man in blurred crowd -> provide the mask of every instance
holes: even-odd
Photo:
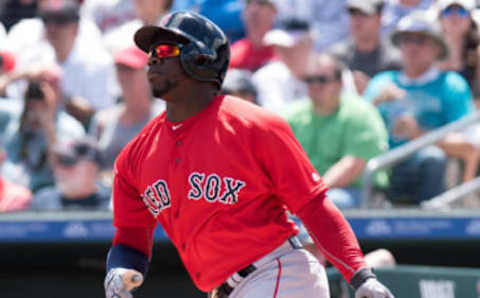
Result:
[[[55,179],[55,186],[43,189],[36,194],[32,204],[31,209],[36,210],[49,211],[72,210],[84,209],[93,210],[108,210],[110,202],[110,189],[98,184],[99,172],[102,162],[102,158],[101,153],[98,149],[95,140],[90,138],[84,138],[70,142],[60,142],[53,147],[52,154],[52,161]]]
[[[114,73],[111,59],[106,52],[100,51],[98,46],[83,43],[78,38],[80,14],[78,4],[72,0],[63,0],[59,1],[49,0],[46,4],[41,6],[39,12],[45,26],[46,38],[54,50],[57,63],[62,67],[64,74],[62,81],[62,88],[65,95],[65,103],[67,110],[86,126],[90,118],[96,110],[114,105],[113,88]]]
[[[117,52],[114,58],[117,75],[122,92],[122,101],[114,106],[99,112],[94,116],[90,130],[90,134],[95,136],[98,140],[99,144],[99,148],[103,154],[105,159],[102,169],[112,175],[113,164],[117,156],[127,143],[137,135],[146,124],[164,109],[164,102],[153,98],[149,88],[146,70],[148,55],[136,47],[130,47]]]
[[[434,66],[436,62],[448,56],[448,50],[437,22],[421,12],[416,12],[402,19],[392,37],[392,41],[401,51],[403,62],[403,70],[383,72],[371,79],[364,96],[377,105],[385,120],[389,133],[390,148],[394,148],[442,126],[455,121],[472,112],[473,108],[471,91],[465,79],[455,72],[443,72]],[[397,165],[393,169],[391,179],[391,198],[396,199],[405,198],[419,202],[434,197],[444,191],[444,178],[446,162],[446,153],[450,156],[462,159],[465,163],[466,171],[473,166],[478,165],[478,156],[475,152],[473,146],[459,133],[454,132],[448,135],[434,146],[425,147]]]
[[[244,25],[246,30],[246,37],[232,44],[231,51],[230,68],[236,68],[245,69],[253,72],[273,59],[274,55],[273,47],[265,45],[263,39],[266,33],[273,28],[273,26],[276,14],[276,8],[273,0],[247,0],[246,6],[243,12]]]
[[[399,69],[401,65],[399,52],[389,42],[381,39],[380,31],[382,11],[384,4],[383,0],[347,0],[346,7],[350,17],[350,38],[334,46],[331,50],[332,54],[340,58],[353,72],[357,89],[360,94],[363,92],[369,79],[376,74],[381,71],[392,69]]]
[[[57,65],[42,69],[35,73],[30,73],[28,79],[28,86],[24,98],[23,110],[19,120],[9,123],[5,135],[5,146],[9,160],[18,166],[20,172],[24,172],[29,178],[27,182],[30,189],[36,193],[40,188],[54,184],[50,165],[48,161],[52,146],[58,141],[81,137],[85,134],[85,130],[79,122],[61,109],[62,93],[60,85],[62,74],[61,70]]]
[[[284,24],[278,29],[274,29],[268,32],[264,38],[264,44],[273,46],[275,52],[278,56],[280,60],[269,63],[260,69],[253,75],[252,79],[258,93],[258,101],[260,105],[272,111],[281,113],[288,104],[296,100],[304,99],[307,94],[307,88],[305,84],[302,80],[309,56],[313,50],[314,36],[310,29],[310,25],[303,20],[290,20]]]
[[[17,80],[24,78],[33,69],[56,63],[62,68],[63,72],[61,83],[64,104],[68,111],[86,126],[94,111],[110,106],[115,102],[116,85],[112,60],[106,51],[102,47],[98,31],[92,23],[89,28],[88,23],[80,21],[79,6],[75,0],[44,0],[39,2],[38,19],[24,20],[13,27],[7,41],[7,48],[17,54],[18,62],[18,70],[14,76],[9,76],[6,81],[0,82],[0,90],[10,86]],[[14,94],[9,94],[9,97],[21,98],[21,91]]]
[[[315,167],[329,188],[327,195],[340,209],[351,208],[359,206],[361,191],[360,187],[362,174],[369,159],[387,151],[388,147],[388,136],[382,118],[374,106],[363,99],[352,94],[342,93],[342,78],[343,64],[331,56],[323,54],[315,55],[310,58],[304,79],[308,85],[309,101],[304,101],[290,106],[287,118],[295,135]],[[384,186],[387,181],[386,173],[382,173],[382,182]]]

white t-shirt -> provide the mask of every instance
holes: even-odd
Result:
[[[115,71],[112,57],[101,46],[90,45],[77,40],[72,51],[65,61],[60,65],[63,71],[62,86],[65,93],[72,96],[80,96],[84,98],[97,110],[112,106],[115,104],[115,97],[118,92],[116,81]]]
[[[255,72],[252,77],[252,81],[257,89],[257,99],[260,105],[274,112],[282,113],[286,106],[293,101],[298,100],[305,99],[308,92],[306,84],[296,78],[286,65],[280,61],[274,61],[264,66]]]
[[[79,31],[72,50],[70,54],[64,62],[59,65],[63,71],[62,85],[64,93],[83,97],[96,109],[112,106],[119,91],[112,58],[103,47],[100,33],[94,24],[88,20],[81,20],[79,24]],[[56,63],[56,59],[54,50],[45,38],[43,22],[38,18],[24,19],[13,26],[8,35],[6,49],[15,53],[17,60],[16,70],[21,71]],[[22,98],[22,81],[12,87],[9,96],[16,98]]]
[[[104,45],[107,51],[113,55],[118,51],[124,49],[135,46],[134,39],[134,35],[137,30],[143,26],[142,20],[136,19],[127,22],[117,28],[114,29],[105,34],[103,40]]]
[[[44,65],[44,63],[50,63],[54,57],[54,52],[45,37],[45,29],[43,23],[40,18],[30,18],[22,20],[13,26],[8,33],[4,48],[16,54],[18,71],[24,70],[36,65]],[[80,20],[78,36],[77,38],[83,41],[82,43],[93,45],[101,45],[101,35],[95,24],[88,20]]]

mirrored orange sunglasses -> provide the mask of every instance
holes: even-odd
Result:
[[[167,44],[159,44],[151,49],[150,54],[152,56],[159,58],[163,58],[176,57],[180,55],[180,50],[181,50],[179,45]]]

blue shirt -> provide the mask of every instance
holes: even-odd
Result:
[[[474,110],[471,91],[468,84],[464,78],[455,72],[440,72],[432,78],[421,83],[409,83],[402,79],[403,74],[399,71],[387,71],[378,74],[371,79],[363,96],[368,100],[373,101],[385,87],[393,83],[406,91],[406,96],[400,99],[382,103],[378,105],[379,110],[385,121],[389,134],[389,141],[391,149],[392,148],[403,144],[409,140],[394,137],[392,133],[394,121],[399,116],[405,113],[413,115],[416,119],[421,129],[425,131],[429,131],[455,121],[464,116],[470,113]]]

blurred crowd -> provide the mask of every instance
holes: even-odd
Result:
[[[159,25],[163,15],[176,10],[191,10],[209,17],[223,29],[231,41],[231,62],[221,92],[237,96],[280,115],[288,121],[296,137],[330,189],[327,194],[342,209],[359,207],[361,203],[362,175],[369,160],[473,113],[480,107],[480,13],[474,0],[159,0],[0,0],[0,212],[25,210],[110,209],[112,177],[115,158],[125,145],[152,119],[164,111],[164,102],[152,96],[145,71],[148,56],[134,45],[133,36],[136,30],[145,25]],[[415,206],[446,191],[447,161],[456,159],[461,166],[460,183],[477,178],[480,158],[480,126],[473,125],[467,129],[450,133],[434,145],[424,147],[388,169],[375,174],[375,188],[391,204],[409,204]]]

